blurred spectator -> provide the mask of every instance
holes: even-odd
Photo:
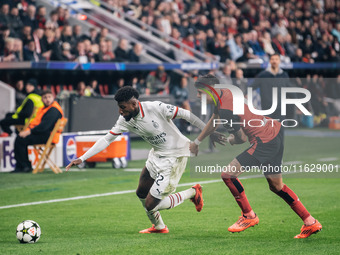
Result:
[[[235,74],[235,78],[233,80],[233,85],[235,85],[239,87],[242,91],[245,96],[247,95],[248,81],[248,79],[244,78],[243,74],[243,70],[241,69],[236,69]]]
[[[56,10],[52,10],[54,11],[51,11],[49,16],[50,16],[48,20],[46,21],[45,26],[48,29],[55,30],[59,28],[58,19],[58,12]]]
[[[0,62],[12,62],[19,61],[19,57],[17,52],[15,52],[15,39],[13,38],[6,38],[5,42],[5,46],[3,51],[3,55],[1,56],[0,57]]]
[[[93,44],[97,43],[97,39],[98,33],[96,29],[94,28],[90,28],[89,33],[88,39],[90,40],[92,44]]]
[[[122,62],[129,61],[128,48],[128,41],[125,39],[120,39],[117,47],[114,51],[114,54],[117,62]]]
[[[79,81],[81,82],[78,82],[76,91],[76,95],[80,97],[85,96],[85,93],[86,85],[84,81]]]
[[[314,74],[312,78],[309,77],[311,76],[307,76],[307,83],[308,81],[307,87],[308,89],[311,93],[311,103],[314,115],[314,121],[316,125],[318,125],[326,118],[327,114],[327,107],[328,105],[325,99],[325,96],[324,91],[322,85],[322,80],[319,76],[318,74]]]
[[[9,38],[10,34],[10,30],[9,27],[5,26],[1,27],[0,28],[0,56],[4,55],[5,43],[6,39]]]
[[[205,51],[204,48],[204,44],[206,37],[206,33],[203,31],[200,30],[196,31],[196,32],[194,36],[194,46],[195,50],[200,51],[202,53],[206,52]]]
[[[4,119],[0,121],[0,125],[2,130],[5,134],[0,135],[3,136],[10,136],[12,133],[12,129],[11,131],[10,126],[15,125],[23,125],[25,124],[25,120],[30,117],[33,111],[34,107],[38,108],[42,106],[43,104],[41,100],[41,97],[38,92],[36,88],[37,84],[37,82],[35,79],[31,79],[27,81],[26,86],[26,91],[28,95],[27,96],[22,103],[17,109],[15,113],[7,113],[5,118]]]
[[[249,33],[250,37],[248,43],[252,50],[253,50],[253,54],[258,56],[262,57],[266,54],[260,45],[260,44],[258,40],[258,36],[256,31],[254,30],[253,30]]]
[[[84,64],[89,62],[89,59],[86,53],[85,46],[85,45],[83,41],[79,41],[76,46],[75,57],[75,61]]]
[[[285,50],[283,44],[283,38],[281,34],[276,34],[276,35],[272,41],[272,46],[275,52],[281,54],[279,55],[284,56],[286,55]]]
[[[65,25],[62,30],[61,37],[61,41],[63,42],[67,42],[71,45],[75,45],[76,42],[75,41],[73,37],[72,27],[69,25]]]
[[[95,57],[95,61],[102,62],[111,62],[115,60],[115,56],[113,52],[108,50],[108,45],[106,40],[101,40],[99,44],[99,52]]]
[[[44,60],[43,56],[39,53],[36,52],[35,42],[32,40],[27,43],[24,48],[23,55],[24,61],[27,61],[38,62],[42,60]]]
[[[271,32],[273,35],[280,34],[284,37],[288,34],[288,31],[286,27],[287,23],[284,19],[280,19],[273,27],[271,31]]]
[[[132,80],[132,87],[137,90],[140,94],[144,94],[145,92],[145,86],[144,88],[142,79],[140,82],[137,77],[134,77]]]
[[[99,46],[97,45],[92,45],[90,40],[89,39],[85,39],[83,40],[85,48],[85,53],[91,63],[94,63],[95,61],[95,55],[99,53],[99,49],[97,50],[94,49],[96,48],[92,46]]]
[[[101,97],[99,89],[97,80],[93,79],[95,80],[91,80],[89,85],[87,86],[86,86],[84,94],[86,95],[84,96],[91,97]]]
[[[201,15],[199,18],[199,22],[195,25],[196,30],[201,30],[205,32],[209,29],[212,29],[212,25],[210,23],[208,19],[205,15]]]
[[[99,34],[98,34],[96,38],[96,42],[98,45],[100,41],[104,39],[104,40],[107,39],[108,35],[108,29],[106,27],[102,27]]]
[[[231,59],[235,61],[241,57],[242,57],[244,53],[243,50],[242,37],[240,34],[236,34],[234,37],[232,34],[229,34],[228,37],[227,45],[229,46],[231,57]]]
[[[139,43],[137,43],[132,47],[134,48],[130,49],[129,54],[129,61],[132,62],[139,63],[140,61],[140,57],[142,53],[143,49],[143,45]]]
[[[285,50],[286,54],[290,59],[294,58],[296,51],[297,47],[296,45],[292,43],[292,39],[291,35],[287,33],[284,39],[284,45],[283,43]]]
[[[113,84],[115,85],[111,88],[110,94],[113,95],[119,90],[117,89],[119,89],[123,87],[125,82],[124,78],[121,78],[117,80],[117,84]]]
[[[294,55],[291,59],[292,62],[302,62],[303,60],[303,54],[302,49],[298,48],[297,48]]]
[[[221,82],[221,83],[228,84],[232,84],[232,76],[231,78],[232,71],[231,66],[229,64],[225,64],[222,69],[222,72],[221,73],[217,73],[216,75]]]
[[[46,17],[46,7],[42,6],[38,6],[37,8],[37,12],[36,19],[38,22],[38,27],[44,29],[45,29]]]
[[[46,60],[50,60],[54,50],[56,50],[59,46],[59,42],[60,41],[56,40],[55,33],[52,29],[45,29],[45,31],[44,35],[40,41],[42,55]]]
[[[281,120],[287,116],[281,116],[281,88],[290,86],[288,74],[280,68],[280,54],[276,53],[270,56],[270,66],[265,70],[259,73],[256,77],[252,85],[254,89],[260,88],[261,104],[261,109],[266,110],[271,109],[273,103],[272,99],[273,99],[272,93],[273,94],[272,88],[277,88],[278,98],[276,110],[272,114],[268,115],[270,118],[277,119]]]
[[[87,37],[83,36],[82,31],[82,27],[79,25],[74,25],[73,28],[73,40],[74,42],[78,42],[78,41],[86,39],[86,38]]]
[[[263,49],[266,54],[271,55],[275,53],[275,49],[274,51],[272,44],[271,36],[269,32],[264,32],[263,34],[263,38],[262,36],[261,40],[263,47]]]
[[[10,26],[10,14],[9,16],[10,9],[9,4],[6,4],[6,3],[2,5],[0,11],[0,26]]]
[[[29,5],[27,9],[27,11],[22,18],[22,20],[25,26],[30,26],[32,31],[39,27],[39,23],[37,19],[36,21],[36,7],[33,5]]]
[[[188,101],[189,96],[189,92],[187,88],[188,82],[188,78],[185,76],[181,78],[180,85],[174,87],[171,93],[174,96],[175,102],[176,105],[184,109],[191,111],[189,100]],[[182,132],[189,132],[190,130],[188,129],[189,125],[189,123],[184,120],[180,119],[182,120],[179,120],[179,130]]]
[[[224,63],[227,59],[231,59],[230,52],[229,48],[227,44],[227,39],[225,35],[217,32],[216,37],[215,50],[214,48],[215,53],[219,58],[219,62],[220,62]]]
[[[332,32],[332,33],[337,39],[340,44],[340,21],[338,21],[335,28],[333,28],[331,32]]]
[[[15,37],[19,37],[20,35],[21,29],[22,29],[24,25],[19,15],[19,11],[18,8],[14,7],[11,10],[9,17],[9,25],[12,31],[11,31]]]
[[[188,78],[184,76],[184,77],[181,78],[180,82],[180,86],[174,86],[174,87],[171,93],[174,97],[175,99],[175,104],[180,107],[190,111],[190,106],[188,98],[189,98],[189,92],[187,88],[188,82]]]
[[[13,49],[17,57],[17,61],[23,61],[23,45],[21,40],[17,38],[14,38],[14,47]]]
[[[25,46],[28,42],[29,41],[33,39],[32,35],[30,34],[32,34],[32,30],[31,26],[25,25],[22,29],[20,37],[23,42],[23,43]]]
[[[58,22],[57,20],[59,27],[63,27],[63,26],[67,25],[68,21],[67,23],[67,16],[66,11],[63,7],[59,6],[56,11],[57,11],[58,15]]]
[[[26,96],[24,89],[24,84],[23,80],[18,80],[15,84],[15,95],[16,105],[16,109],[21,105],[24,100]]]
[[[62,49],[60,57],[60,59],[56,59],[56,60],[65,61],[72,61],[76,58],[75,57],[71,52],[71,46],[68,42],[64,42],[62,45],[61,49]]]
[[[40,28],[36,28],[33,32],[33,35],[32,36],[35,43],[36,51],[39,54],[43,53],[42,52],[42,39],[44,35],[44,29]]]
[[[188,34],[183,38],[182,43],[187,46],[193,49],[194,49],[194,37],[193,33],[188,32]],[[182,51],[186,53],[191,56],[195,56],[194,55],[191,51],[186,48],[182,48]]]
[[[149,89],[149,94],[154,94],[163,93],[168,94],[168,87],[170,82],[170,78],[165,71],[164,66],[158,66],[157,70],[149,73],[146,79],[146,84],[148,91]]]

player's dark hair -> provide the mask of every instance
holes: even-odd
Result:
[[[276,53],[271,54],[269,59],[270,59],[274,56],[278,56],[280,59],[280,54],[278,52],[274,52]]]
[[[119,103],[122,102],[126,102],[130,100],[131,98],[135,98],[137,99],[139,98],[139,94],[138,91],[130,86],[126,86],[121,88],[116,92],[114,99]]]
[[[208,75],[201,76],[197,79],[194,85],[197,88],[205,88],[205,85],[208,85],[213,87],[215,84],[219,84],[220,83],[217,77],[211,74],[206,74]]]
[[[43,96],[47,94],[52,94],[53,95],[52,91],[50,89],[46,89],[41,92],[41,96]]]

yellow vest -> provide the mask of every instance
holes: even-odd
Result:
[[[31,93],[25,98],[22,104],[18,107],[16,111],[12,116],[13,119],[17,119],[19,118],[19,114],[22,110],[29,99],[33,101],[34,107],[39,108],[43,106],[44,106],[40,95],[33,93]],[[30,116],[29,117],[25,119],[25,124],[26,122]],[[35,117],[34,115],[33,117]]]

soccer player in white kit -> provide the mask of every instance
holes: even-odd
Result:
[[[184,202],[184,200],[189,199],[194,203],[197,211],[201,212],[203,205],[202,188],[200,184],[196,184],[192,188],[173,194],[182,175],[185,169],[188,157],[190,156],[189,146],[191,141],[183,135],[177,128],[172,120],[176,118],[181,118],[203,130],[205,123],[188,111],[178,107],[157,101],[139,102],[138,99],[139,95],[137,91],[128,85],[118,90],[115,97],[119,107],[120,116],[115,125],[110,132],[100,139],[83,155],[79,158],[71,162],[66,168],[67,171],[73,165],[78,165],[106,148],[118,136],[124,132],[133,132],[139,135],[152,146],[147,159],[146,164],[141,173],[138,187],[136,193],[142,203],[151,222],[153,224],[151,228],[140,231],[140,233],[168,233],[169,231],[162,218],[158,210],[170,209]]]

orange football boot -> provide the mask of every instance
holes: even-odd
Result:
[[[166,225],[163,229],[161,229],[159,230],[154,227],[154,223],[151,228],[145,229],[138,232],[141,233],[145,234],[154,233],[169,233],[169,230]]]
[[[240,216],[238,221],[228,228],[228,231],[233,233],[238,232],[244,231],[246,229],[250,227],[252,227],[258,224],[259,223],[259,219],[257,215],[256,216],[255,218],[251,219],[246,217],[242,215],[243,216]]]
[[[202,209],[204,205],[203,197],[202,192],[202,186],[199,184],[197,184],[191,187],[196,190],[196,193],[194,197],[192,198],[191,199],[191,200],[195,205],[197,212],[200,212]]]
[[[301,229],[301,233],[295,236],[294,238],[300,239],[301,238],[306,238],[313,234],[315,234],[320,231],[322,230],[322,225],[316,220],[314,224],[308,226],[304,225],[303,225]]]

